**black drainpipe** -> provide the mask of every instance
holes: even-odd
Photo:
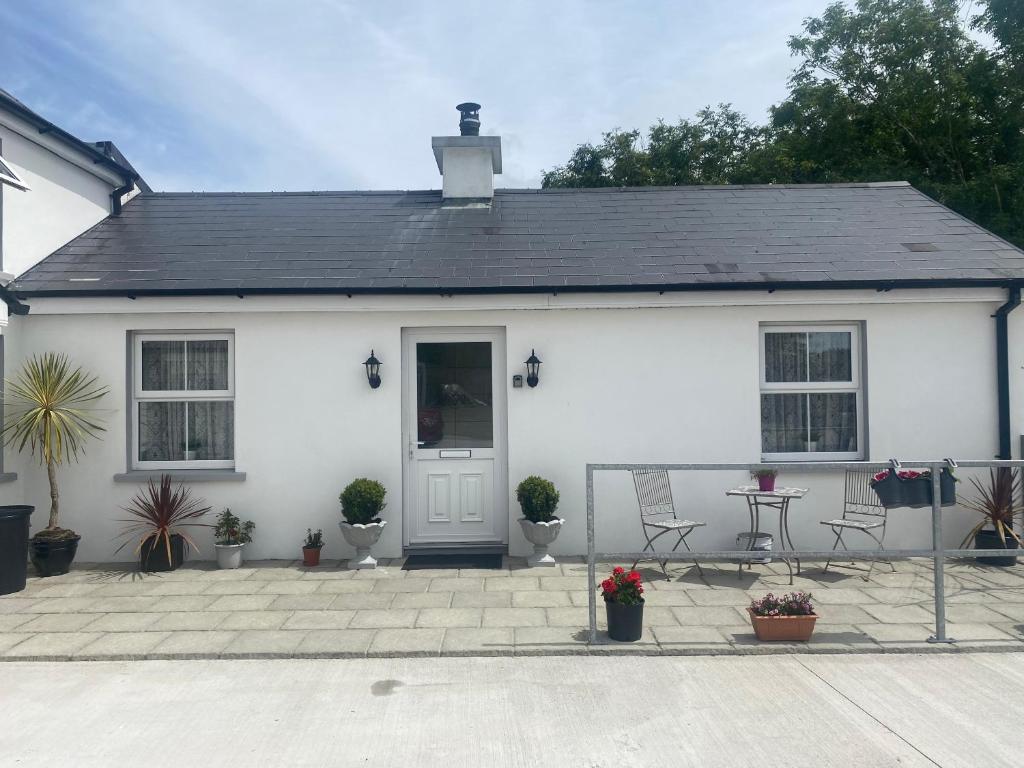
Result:
[[[126,194],[132,190],[135,184],[135,179],[131,178],[126,185],[114,189],[111,193],[111,214],[116,216],[120,214],[122,209],[122,204],[121,200],[122,196]]]
[[[1008,315],[1021,304],[1021,287],[1012,285],[1008,290],[1008,301],[998,308],[994,316],[996,320],[998,420],[999,438],[999,452],[996,459],[1012,459],[1010,404],[1008,330]]]

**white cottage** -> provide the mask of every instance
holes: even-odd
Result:
[[[8,292],[31,311],[11,319],[7,370],[35,352],[66,352],[111,388],[104,406],[108,431],[81,463],[61,469],[62,523],[82,533],[79,560],[111,560],[119,510],[147,479],[165,472],[189,484],[216,509],[226,506],[258,526],[248,557],[295,558],[306,527],[325,528],[328,558],[351,555],[338,532],[338,493],[354,477],[378,478],[388,490],[387,528],[377,550],[385,558],[430,548],[526,552],[514,490],[521,478],[537,473],[556,483],[567,524],[552,550],[565,555],[585,552],[585,462],[739,462],[945,456],[1010,458],[1021,423],[1021,349],[1011,345],[1024,313],[1013,314],[1024,277],[1024,253],[902,182],[834,185],[528,190],[494,189],[493,177],[501,171],[501,139],[476,134],[464,118],[467,135],[433,138],[441,191],[266,193],[146,193],[138,196],[12,282]],[[673,476],[675,499],[685,515],[709,522],[690,541],[702,549],[729,548],[746,524],[746,510],[723,492],[747,478],[720,472]],[[643,541],[629,476],[601,475],[597,490],[601,550],[638,549]],[[819,522],[839,512],[842,477],[809,473],[784,479],[812,491],[790,511],[797,546],[832,544]],[[4,500],[37,504],[36,528],[43,523],[48,488],[42,470],[7,450],[6,463],[18,477],[0,487]],[[928,515],[909,510],[891,522],[888,544],[911,546],[928,542]],[[372,386],[364,361],[379,359],[379,386]],[[523,363],[534,353],[543,362],[534,381]]]

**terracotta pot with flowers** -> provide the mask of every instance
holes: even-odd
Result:
[[[751,473],[751,477],[757,480],[758,484],[758,490],[765,492],[771,492],[775,490],[775,484],[778,473],[777,469],[767,468],[754,470]]]
[[[626,572],[624,568],[616,566],[613,570],[611,577],[603,581],[601,586],[606,608],[609,637],[614,640],[628,642],[640,640],[642,632],[644,599],[640,573],[634,570]]]
[[[800,591],[778,596],[769,593],[765,597],[753,601],[747,610],[757,639],[761,641],[808,641],[812,635],[817,617],[811,602],[811,594]]]

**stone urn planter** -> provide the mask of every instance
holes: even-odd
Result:
[[[364,524],[353,524],[343,521],[338,523],[343,536],[347,543],[356,549],[356,556],[348,561],[347,569],[371,569],[376,567],[377,561],[371,554],[371,549],[378,541],[387,523],[382,520]]]
[[[241,566],[243,559],[243,550],[246,544],[215,544],[218,569],[236,569]]]
[[[532,522],[524,517],[518,519],[526,540],[533,545],[534,551],[527,559],[527,564],[531,567],[552,567],[556,565],[556,560],[548,553],[548,547],[557,537],[565,521],[557,517],[545,522]]]

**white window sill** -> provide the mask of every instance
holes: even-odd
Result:
[[[13,482],[17,480],[17,473],[11,472],[0,472],[0,483],[6,483]]]
[[[162,475],[170,475],[173,482],[243,482],[246,478],[246,473],[237,471],[233,469],[168,469],[164,470],[131,470],[127,472],[115,474],[112,479],[117,483],[132,483],[145,482],[151,479],[159,480]]]

